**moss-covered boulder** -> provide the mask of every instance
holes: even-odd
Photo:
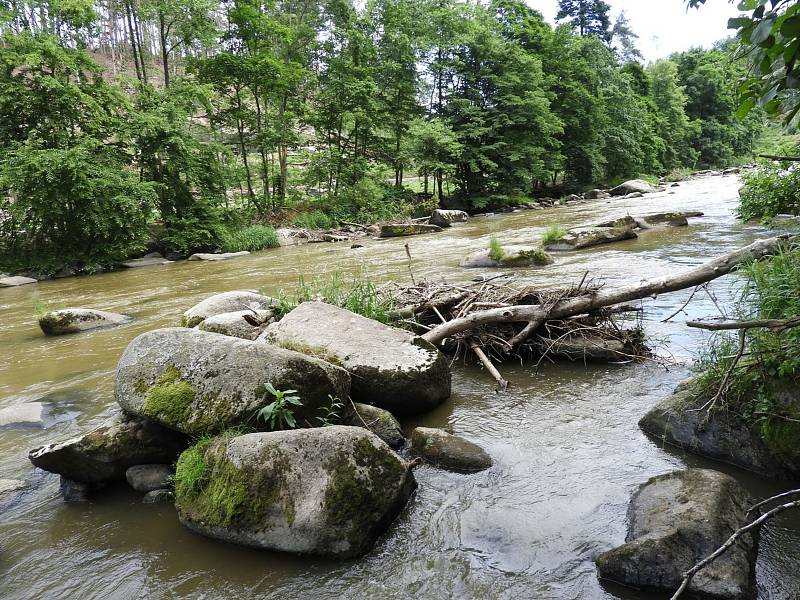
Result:
[[[474,253],[466,257],[461,261],[460,266],[467,268],[523,268],[545,266],[554,263],[553,259],[540,247],[529,247],[514,245],[503,246],[501,255],[497,255],[490,250],[485,250]]]
[[[255,418],[258,411],[276,399],[266,391],[265,384],[270,383],[277,391],[296,390],[303,406],[293,406],[293,414],[299,425],[314,424],[335,399],[346,399],[349,393],[350,377],[344,369],[300,353],[268,345],[194,329],[166,328],[145,333],[134,339],[125,350],[117,368],[115,393],[118,403],[129,413],[151,418],[165,426],[190,435],[215,433],[239,425],[264,426]]]
[[[178,462],[175,479],[176,506],[181,522],[193,530],[210,537],[257,548],[338,558],[356,557],[367,553],[405,505],[416,484],[408,465],[375,435],[362,428],[333,426],[314,429],[249,434],[236,437],[222,436],[201,442],[183,453]]]
[[[685,572],[720,546],[743,524],[751,499],[745,490],[730,476],[710,470],[692,469],[653,477],[633,495],[628,512],[629,520],[627,543],[600,555],[595,561],[601,578],[636,587],[672,593],[679,587]],[[718,600],[747,600],[754,597],[756,541],[750,534],[744,536],[723,555],[696,575],[687,590],[690,596]]]
[[[396,448],[404,446],[406,438],[399,422],[389,411],[373,406],[360,403],[352,403],[348,408],[343,417],[342,424],[365,428],[374,433],[391,447]]]
[[[181,324],[186,327],[193,327],[198,325],[204,320],[213,316],[240,311],[251,310],[259,311],[268,310],[279,302],[273,298],[249,291],[230,291],[210,296],[186,311],[183,315]]]
[[[267,325],[275,320],[275,313],[271,310],[243,310],[234,312],[215,315],[208,317],[199,324],[198,328],[204,331],[250,340],[255,339],[264,329]]]
[[[402,237],[439,232],[443,230],[440,226],[430,224],[412,223],[402,223],[398,224],[381,225],[379,237],[384,238]]]
[[[633,228],[625,224],[612,227],[603,227],[597,226],[576,228],[572,229],[564,236],[560,240],[547,243],[544,250],[551,251],[566,251],[577,250],[630,239],[634,239],[638,237]]]
[[[695,380],[687,380],[645,415],[639,422],[640,428],[657,440],[709,458],[738,466],[765,476],[787,479],[797,479],[800,475],[800,394],[792,382],[780,383],[777,379],[772,387],[775,405],[773,415],[757,421],[745,417],[747,405],[753,400],[745,396],[733,406],[709,412],[700,409],[707,404],[717,389],[701,390]]]
[[[150,463],[172,463],[189,442],[186,437],[149,420],[124,414],[110,418],[105,424],[88,433],[62,442],[50,444],[30,451],[29,458],[33,465],[44,470],[62,475],[66,479],[89,484],[124,480],[127,468],[135,465]]]
[[[54,336],[75,333],[88,330],[115,326],[130,321],[130,317],[115,313],[100,310],[81,308],[67,308],[46,313],[38,319],[38,324],[45,335]]]
[[[374,405],[400,415],[426,412],[438,405],[450,396],[451,378],[447,359],[431,344],[421,338],[401,329],[394,328],[344,309],[321,302],[304,302],[266,330],[259,339],[271,343],[291,347],[342,365],[352,375],[352,397],[356,401]]]
[[[479,446],[469,441],[440,429],[417,427],[412,432],[411,441],[413,454],[434,465],[450,470],[461,472],[474,472],[483,470],[492,466],[493,462],[490,456]]]

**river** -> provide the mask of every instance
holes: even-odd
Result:
[[[34,470],[26,458],[29,449],[86,431],[114,409],[113,381],[116,362],[131,338],[153,328],[178,324],[182,312],[211,293],[235,289],[260,289],[271,295],[293,288],[301,274],[307,279],[328,273],[365,271],[375,282],[410,280],[403,243],[409,242],[414,276],[462,281],[477,275],[457,267],[462,255],[486,247],[492,233],[504,244],[531,242],[551,224],[577,226],[630,214],[683,210],[705,211],[686,228],[647,232],[634,240],[557,257],[555,266],[518,273],[525,281],[550,287],[577,282],[585,275],[614,286],[692,266],[765,235],[761,227],[741,224],[734,217],[739,181],[736,176],[698,178],[647,198],[602,200],[543,210],[479,217],[439,234],[397,240],[368,240],[360,250],[347,243],[310,245],[272,250],[220,263],[182,263],[51,281],[0,291],[0,409],[32,400],[46,404],[44,427],[0,429],[0,478],[25,479],[32,485],[15,503],[0,506],[0,599],[263,598],[300,599],[647,599],[659,597],[598,583],[593,557],[625,541],[627,503],[632,492],[649,477],[687,466],[704,466],[730,472],[759,498],[787,486],[660,446],[639,432],[636,421],[683,378],[707,334],[684,327],[685,315],[665,324],[659,322],[687,301],[689,290],[644,301],[644,324],[663,360],[618,366],[546,365],[538,371],[512,363],[501,368],[512,387],[506,394],[495,394],[492,378],[474,366],[453,365],[453,398],[433,412],[405,422],[404,426],[445,426],[486,448],[497,464],[490,470],[472,475],[455,474],[424,466],[415,469],[419,490],[387,535],[360,561],[336,562],[255,551],[204,539],[181,527],[170,505],[142,505],[139,496],[121,484],[89,504],[67,505],[58,496],[58,477]],[[759,599],[800,599],[800,518],[784,518],[764,530],[757,568]],[[73,336],[45,338],[37,327],[34,314],[37,301],[50,308],[91,307],[133,315],[131,325]],[[721,306],[730,305],[737,279],[728,276],[710,286]],[[693,317],[717,314],[714,301],[699,293],[687,309]]]

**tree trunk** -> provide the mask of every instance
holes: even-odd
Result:
[[[170,81],[168,50],[167,29],[164,20],[164,15],[162,11],[159,11],[158,15],[159,25],[159,35],[162,53],[162,63],[164,78],[164,86],[165,88],[169,87]]]

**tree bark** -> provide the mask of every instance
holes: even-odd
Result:
[[[563,318],[594,311],[600,308],[647,297],[693,287],[720,277],[732,271],[736,266],[773,254],[781,244],[788,241],[793,242],[798,240],[798,236],[781,236],[758,241],[745,247],[719,257],[694,268],[672,275],[645,280],[638,284],[614,289],[604,289],[597,292],[563,300],[550,307],[538,305],[520,305],[477,312],[441,325],[421,336],[433,344],[439,344],[447,338],[484,324],[502,322],[532,322]]]

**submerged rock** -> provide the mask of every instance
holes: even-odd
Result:
[[[563,251],[578,250],[604,244],[630,239],[634,239],[638,237],[631,227],[623,225],[614,227],[604,227],[596,226],[571,229],[566,235],[559,240],[546,244],[545,249],[549,251]]]
[[[29,426],[40,427],[44,425],[43,417],[44,415],[44,404],[39,402],[25,402],[16,405],[0,409],[0,427],[11,426]]]
[[[359,427],[364,427],[376,435],[391,447],[396,448],[405,445],[406,439],[400,424],[397,420],[389,411],[370,405],[359,403],[353,403],[351,408],[347,410],[343,418],[342,424]]]
[[[20,276],[4,276],[0,278],[0,288],[5,287],[16,287],[18,286],[36,283],[39,281],[32,278]]]
[[[202,442],[182,454],[176,470],[176,506],[181,522],[193,530],[210,537],[257,548],[348,559],[365,554],[403,508],[416,485],[409,466],[375,435],[362,428],[334,426],[312,429],[250,434],[232,438],[220,437]]]
[[[469,218],[469,214],[461,210],[451,210],[437,209],[432,212],[429,222],[432,225],[444,228],[449,227],[454,223],[466,222]]]
[[[402,223],[400,224],[393,224],[381,226],[379,237],[386,238],[410,236],[429,233],[440,232],[444,229],[436,225],[428,224]]]
[[[140,258],[128,260],[119,264],[126,268],[136,268],[152,266],[159,266],[172,263],[173,261],[165,258],[159,254],[156,256],[147,256]]]
[[[243,311],[261,311],[268,310],[279,302],[273,298],[249,291],[237,290],[216,294],[207,298],[184,312],[181,324],[186,327],[193,327],[199,324],[204,320],[211,317],[228,313],[233,313]]]
[[[199,435],[218,432],[237,425],[256,424],[256,412],[275,400],[265,389],[265,384],[270,383],[279,391],[296,390],[303,406],[293,407],[293,414],[299,424],[312,423],[334,399],[346,399],[349,393],[350,377],[344,369],[300,353],[268,345],[193,329],[167,327],[140,335],[129,344],[118,363],[115,390],[117,402],[129,413],[151,418],[165,426],[190,435]]]
[[[156,489],[146,493],[142,499],[142,503],[147,504],[170,503],[174,502],[174,495],[172,491],[168,489]]]
[[[694,453],[754,471],[764,476],[791,479],[800,478],[800,424],[792,421],[777,419],[757,424],[749,423],[734,410],[718,410],[710,412],[698,410],[706,404],[715,390],[705,393],[697,389],[693,380],[686,380],[670,395],[653,408],[638,422],[642,430],[657,439]],[[773,393],[776,403],[775,413],[795,415],[795,419],[800,418],[800,393],[790,384],[780,385],[776,383]]]
[[[200,323],[198,329],[205,331],[250,340],[255,339],[274,318],[274,313],[270,310],[243,310],[234,312],[218,314],[207,318]]]
[[[33,465],[44,470],[62,475],[65,479],[85,483],[98,483],[125,479],[126,470],[131,466],[148,463],[171,463],[188,444],[187,439],[148,420],[123,414],[109,419],[105,424],[84,435],[61,442],[47,445],[30,451],[29,458]]]
[[[145,493],[161,489],[166,488],[172,476],[172,469],[166,464],[144,464],[130,467],[126,470],[125,477],[129,484],[135,491]]]
[[[344,367],[352,375],[352,396],[354,400],[386,409],[396,414],[411,414],[425,412],[438,405],[450,396],[451,380],[447,359],[432,344],[410,333],[322,302],[304,302],[277,322],[269,326],[259,339],[271,343],[319,357]]]
[[[239,251],[241,252],[217,253],[196,253],[189,256],[188,261],[220,261],[238,257],[246,256],[251,253],[248,251]]]
[[[673,592],[679,587],[685,572],[720,546],[742,525],[751,501],[746,491],[730,476],[710,470],[691,469],[653,477],[635,493],[630,504],[627,543],[599,556],[596,561],[601,578],[640,588]],[[756,541],[749,533],[719,558],[696,575],[687,591],[713,600],[745,600],[754,597]]]
[[[124,315],[100,310],[80,308],[68,308],[50,312],[38,318],[38,324],[45,335],[55,336],[80,332],[93,329],[110,327],[129,322],[131,318]]]
[[[7,506],[9,502],[13,502],[15,498],[18,498],[21,493],[29,487],[29,485],[26,481],[15,479],[0,479],[0,503]]]
[[[512,268],[544,266],[554,263],[553,259],[542,249],[513,245],[503,247],[503,256],[499,258],[490,256],[491,250],[485,250],[474,253],[466,257],[461,261],[460,266],[467,268]]]
[[[431,463],[446,469],[462,472],[474,472],[486,469],[492,466],[493,462],[490,456],[481,447],[458,436],[453,435],[441,429],[418,427],[412,431],[411,440],[413,453]]]
[[[71,503],[80,503],[89,501],[93,490],[92,485],[84,482],[75,481],[63,476],[60,477],[59,492],[64,502]]]
[[[631,180],[623,183],[609,191],[612,196],[623,196],[638,192],[642,194],[651,193],[657,191],[654,187],[645,181],[641,180]]]

